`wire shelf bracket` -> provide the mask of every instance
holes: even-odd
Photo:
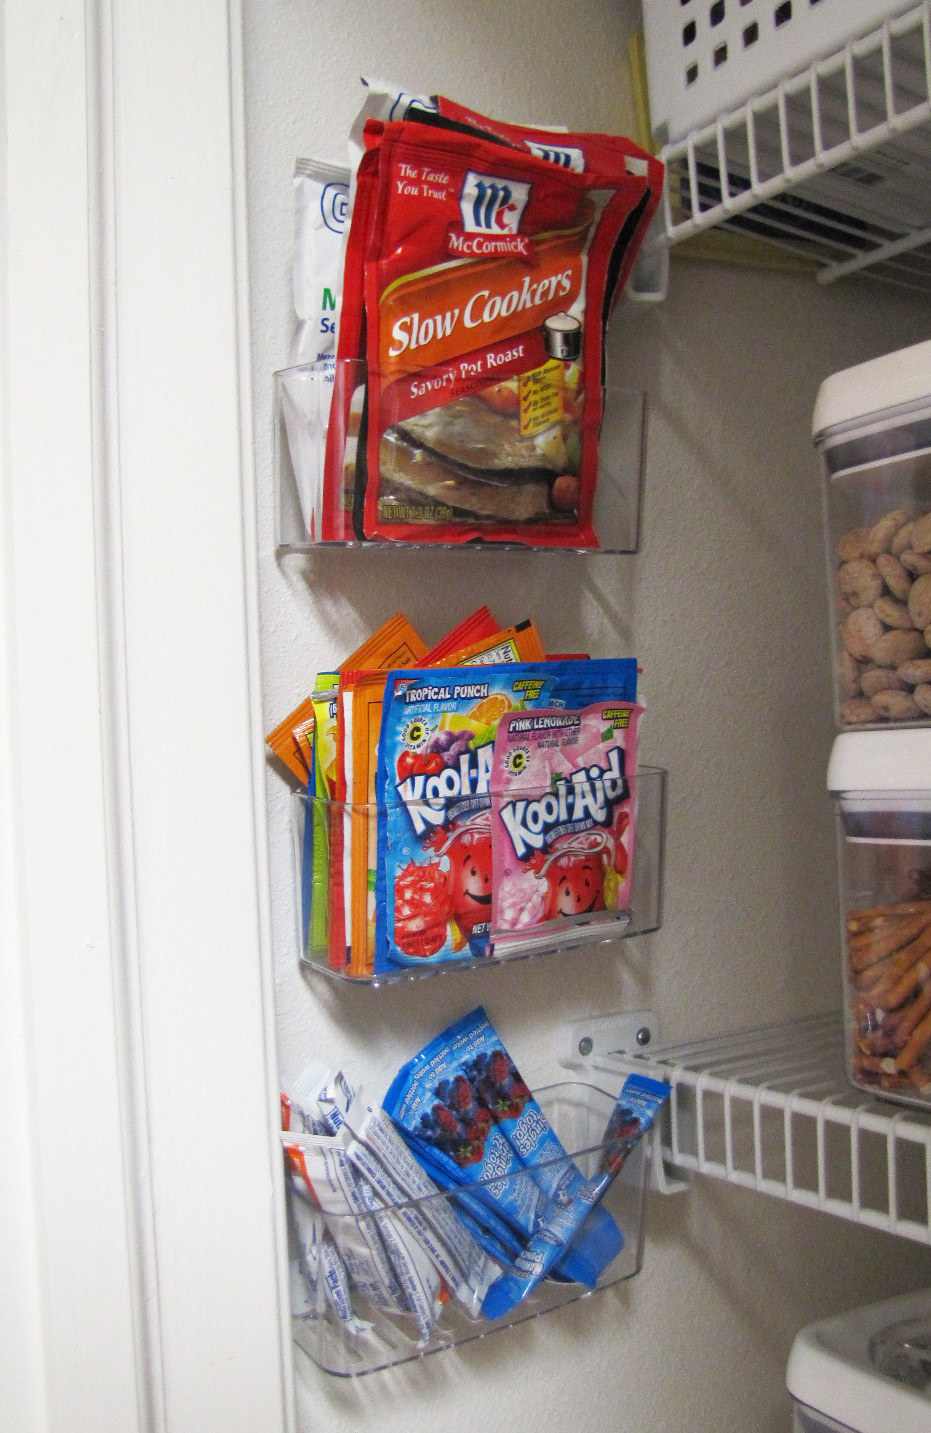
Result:
[[[696,1172],[931,1246],[931,1111],[899,1106],[856,1090],[844,1073],[841,1020],[831,1013],[688,1043],[605,1053],[593,1052],[584,1066],[587,1079],[602,1074],[618,1089],[628,1071],[638,1068],[672,1085],[668,1119],[656,1148],[653,1186],[675,1193]]]

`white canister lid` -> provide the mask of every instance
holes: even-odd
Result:
[[[931,727],[924,728],[877,729],[839,734],[835,739],[828,767],[827,786],[831,794],[882,792],[931,792]]]
[[[927,1433],[931,1408],[930,1396],[876,1371],[869,1356],[870,1338],[898,1320],[931,1314],[931,1291],[926,1290],[895,1298],[816,1323],[801,1331],[794,1341],[787,1369],[787,1386],[793,1398],[857,1433]]]
[[[823,380],[816,399],[813,417],[813,437],[817,444],[829,431],[861,420],[865,421],[889,410],[931,399],[931,341],[926,341],[836,373]]]

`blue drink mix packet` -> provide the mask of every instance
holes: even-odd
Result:
[[[517,1256],[513,1269],[506,1270],[487,1292],[482,1304],[482,1313],[490,1319],[500,1318],[522,1301],[553,1268],[620,1172],[629,1154],[653,1124],[669,1094],[669,1085],[634,1072],[628,1076],[612,1113],[602,1141],[602,1152],[595,1176],[577,1186],[569,1169],[553,1191],[538,1227],[526,1248]]]
[[[572,1205],[586,1184],[553,1131],[480,1006],[441,1033],[399,1071],[382,1104],[411,1148],[440,1187],[457,1190],[470,1185],[469,1214],[480,1227],[490,1214],[498,1225],[503,1222],[519,1237],[522,1251],[530,1247],[555,1197]],[[591,1286],[623,1246],[623,1235],[606,1209],[586,1206],[573,1231],[573,1237],[550,1259],[549,1268],[556,1276]],[[496,1258],[501,1256],[473,1225],[475,1235]]]
[[[491,954],[492,860],[490,777],[497,726],[506,714],[539,708],[580,709],[598,701],[635,702],[638,665],[633,657],[502,664],[477,667],[393,671],[387,676],[379,751],[376,792],[379,810],[374,972]]]

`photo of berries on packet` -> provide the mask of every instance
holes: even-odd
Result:
[[[532,1094],[512,1061],[503,1048],[498,1047],[489,1052],[483,1052],[466,1062],[452,1079],[443,1078],[434,1089],[435,1101],[430,1110],[423,1113],[415,1133],[417,1137],[450,1155],[460,1166],[482,1161],[487,1133],[493,1123],[519,1117]]]
[[[565,1151],[481,1005],[435,1037],[397,1073],[382,1104],[417,1159],[441,1188],[468,1191],[474,1234],[494,1256],[499,1225],[508,1225],[526,1249],[538,1228],[550,1200],[557,1196],[571,1205],[585,1181]],[[554,1264],[558,1276],[591,1286],[623,1246],[623,1235],[606,1209],[580,1209],[576,1236]]]

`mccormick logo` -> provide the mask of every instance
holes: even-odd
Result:
[[[554,143],[545,145],[535,141],[525,141],[530,152],[537,156],[572,172],[583,173],[585,168],[583,150],[574,147],[562,146]]]
[[[326,228],[341,234],[345,228],[348,206],[348,186],[337,183],[327,183],[322,192],[320,202],[321,217]]]
[[[451,253],[469,257],[478,257],[502,255],[532,258],[533,246],[527,237],[518,233],[520,221],[531,193],[531,184],[468,170],[465,176],[460,197],[460,210],[462,218],[463,231],[451,230],[448,236],[448,248]]]

